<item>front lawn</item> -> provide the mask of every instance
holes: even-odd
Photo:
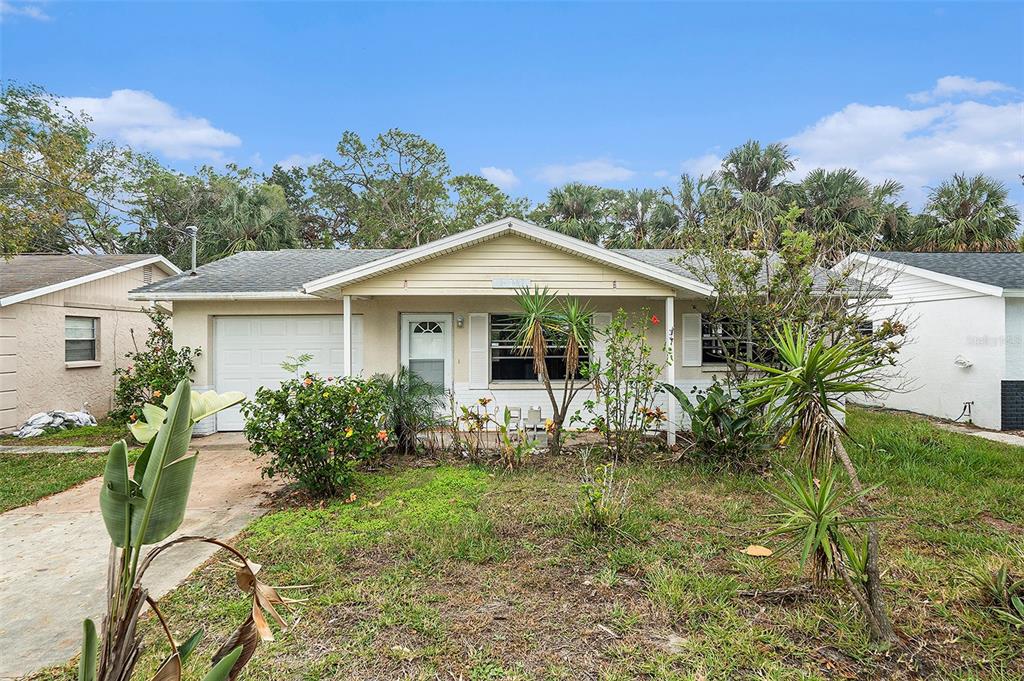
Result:
[[[39,499],[70,488],[84,481],[102,474],[106,459],[106,454],[69,453],[59,454],[16,454],[0,452],[0,512],[30,504]]]
[[[914,417],[854,411],[848,421],[858,441],[875,443],[871,451],[852,447],[866,481],[884,483],[872,496],[879,510],[893,517],[882,527],[883,565],[895,622],[907,647],[901,653],[873,650],[855,604],[842,589],[778,598],[760,593],[803,583],[792,557],[778,562],[746,555],[739,550],[763,538],[763,512],[773,507],[755,474],[714,473],[667,462],[634,463],[621,469],[632,478],[632,512],[620,533],[602,537],[582,528],[573,520],[580,468],[575,456],[536,460],[517,473],[460,465],[409,467],[359,476],[355,500],[281,509],[251,524],[237,544],[264,567],[263,579],[272,584],[308,584],[308,601],[287,613],[294,626],[258,651],[242,679],[602,679],[765,679],[900,678],[1019,679],[1024,674],[1023,639],[976,607],[959,571],[980,562],[1007,560],[1024,539],[1024,450],[944,431]],[[191,658],[189,674],[197,674],[225,635],[246,617],[249,605],[220,559],[202,568],[162,602],[171,627],[182,640],[201,622],[209,631],[201,653]],[[151,672],[167,652],[157,645],[147,651],[142,665]],[[70,666],[35,678],[75,678]],[[144,626],[152,642],[159,639],[151,617]],[[1024,572],[1021,558],[1015,557],[1015,571]]]
[[[83,426],[23,439],[8,435],[0,435],[0,445],[15,446],[55,446],[106,447],[121,439],[125,439],[130,444],[134,442],[126,426],[105,422],[93,426]]]

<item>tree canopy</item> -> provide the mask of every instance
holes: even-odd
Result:
[[[199,260],[206,263],[242,250],[290,248],[408,248],[508,215],[527,218],[543,226],[592,243],[615,248],[674,248],[709,239],[723,248],[777,251],[785,247],[784,230],[796,229],[810,234],[822,263],[835,263],[852,250],[1019,250],[1020,213],[1002,183],[984,175],[956,175],[932,188],[922,212],[915,214],[901,197],[904,188],[894,181],[873,183],[851,168],[815,169],[796,179],[796,160],[784,144],[747,141],[726,154],[718,171],[699,177],[683,174],[673,188],[611,188],[573,182],[553,189],[539,205],[511,196],[485,178],[471,174],[454,175],[442,148],[418,135],[393,128],[367,140],[351,130],[343,133],[333,156],[306,167],[273,167],[269,174],[230,164],[221,171],[205,165],[190,173],[169,170],[152,157],[95,136],[86,115],[67,110],[60,100],[41,88],[7,83],[0,94],[0,255],[29,251],[148,252],[163,254],[182,267],[190,261],[190,246],[184,227],[199,227]]]

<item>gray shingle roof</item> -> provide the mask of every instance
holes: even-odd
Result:
[[[65,254],[24,254],[15,256],[8,260],[0,258],[0,298],[6,297],[58,284],[106,270],[153,258],[152,254],[114,255]]]
[[[196,277],[186,272],[135,290],[132,293],[299,293],[305,283],[381,259],[402,251],[394,249],[335,250],[292,249],[276,251],[251,251],[239,253],[198,268]],[[687,277],[704,283],[704,277],[697,275],[704,269],[686,251],[679,249],[612,249],[617,253],[677,275]],[[823,270],[816,273],[815,280],[820,288],[824,288],[828,280],[829,272]]]
[[[930,271],[1007,289],[1024,289],[1024,253],[992,253],[942,252],[921,253],[913,252],[869,252],[870,256]]]
[[[133,293],[154,293],[165,292],[184,293],[301,292],[303,284],[328,275],[343,271],[383,258],[399,251],[383,249],[349,250],[319,249],[289,249],[276,251],[245,251],[199,267],[195,277],[186,272],[134,290]]]

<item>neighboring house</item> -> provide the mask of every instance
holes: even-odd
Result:
[[[897,383],[904,383],[903,389],[880,398],[885,406],[946,418],[968,421],[986,428],[1007,430],[1024,429],[1024,253],[934,253],[876,252],[852,254],[844,263],[853,276],[888,287],[890,298],[878,300],[873,315],[877,320],[897,314],[909,329],[905,346],[900,350]]]
[[[715,374],[725,371],[714,335],[701,318],[712,289],[678,263],[682,250],[608,250],[516,219],[506,218],[408,250],[290,250],[242,253],[201,267],[195,275],[182,274],[132,292],[134,300],[173,301],[175,344],[203,349],[194,378],[197,387],[242,391],[251,397],[259,386],[275,386],[288,375],[279,364],[289,356],[312,355],[308,368],[331,376],[394,373],[403,365],[451,392],[460,404],[474,404],[479,397],[494,397],[497,407],[541,407],[544,418],[551,416],[551,405],[532,369],[532,358],[519,354],[512,345],[513,316],[519,310],[513,298],[517,289],[538,287],[588,300],[598,328],[607,325],[616,309],[657,315],[658,323],[651,326],[649,340],[660,362],[668,349],[672,363],[664,378],[686,389],[709,386]],[[245,424],[237,408],[217,415],[217,430],[241,430]],[[554,357],[549,364],[556,379],[564,369]],[[600,357],[603,343],[599,340],[589,351]],[[671,414],[675,404],[663,404]]]
[[[133,349],[132,331],[141,345],[151,325],[140,303],[129,300],[128,291],[181,272],[161,255],[78,255],[26,254],[0,260],[0,431],[16,427],[34,413],[55,409],[77,410],[86,405],[95,416],[104,416],[111,407],[115,381],[112,372],[125,353]]]

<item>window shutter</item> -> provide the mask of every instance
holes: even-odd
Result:
[[[592,348],[591,357],[593,361],[603,364],[605,359],[607,340],[605,336],[606,331],[611,322],[612,317],[611,313],[593,313],[593,325],[594,335],[592,343]]]
[[[681,366],[702,366],[701,313],[685,313],[681,315],[682,339],[682,351]]]
[[[487,389],[489,380],[489,316],[485,313],[470,313],[469,318],[469,389]]]

